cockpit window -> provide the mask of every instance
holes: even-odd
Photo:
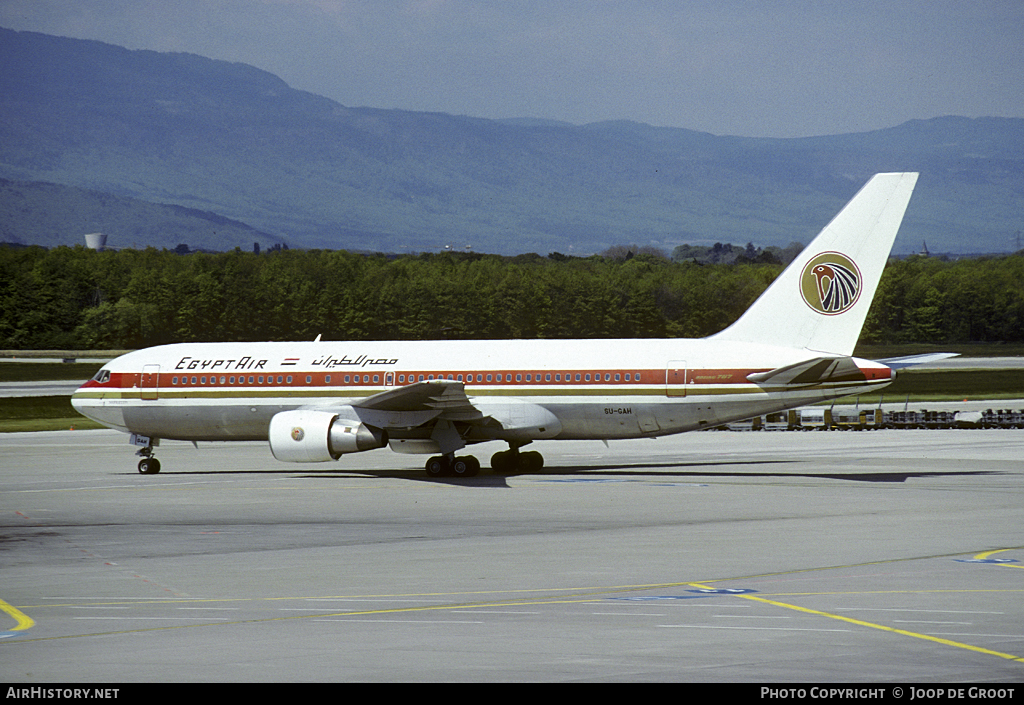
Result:
[[[110,378],[110,374],[109,370],[101,369],[96,373],[91,380],[101,384],[104,384],[108,382]]]

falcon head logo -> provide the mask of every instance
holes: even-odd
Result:
[[[299,427],[294,427],[291,431],[291,436],[296,442],[301,441],[304,437],[304,432],[303,428]]]
[[[848,257],[838,252],[826,252],[813,257],[805,266],[800,278],[800,286],[803,299],[814,310],[825,315],[838,315],[850,309],[858,300],[862,286],[862,278],[858,266]]]

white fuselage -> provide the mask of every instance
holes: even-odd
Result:
[[[703,428],[882,387],[893,379],[890,368],[865,360],[855,360],[866,379],[852,382],[807,385],[783,389],[762,387],[747,381],[747,375],[793,364],[814,356],[813,351],[704,339],[632,339],[628,340],[539,340],[205,343],[167,345],[129,353],[104,366],[108,378],[93,379],[75,393],[71,402],[79,412],[110,427],[151,437],[188,440],[266,440],[271,417],[280,412],[300,408],[337,407],[416,382],[441,379],[461,382],[474,406],[505,419],[519,409],[542,407],[558,420],[534,435],[539,439],[599,439],[653,437]],[[490,439],[483,429],[466,438],[470,443]]]

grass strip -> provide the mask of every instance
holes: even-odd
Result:
[[[20,382],[85,380],[89,379],[100,369],[101,365],[97,363],[56,363],[0,361],[0,382]]]
[[[44,431],[49,430],[66,430],[73,428],[77,430],[98,429],[105,427],[77,413],[70,404],[70,396],[55,396],[0,398],[0,432]]]
[[[860,396],[861,404],[877,402],[879,398],[889,402],[905,401],[908,397],[910,402],[943,401],[1024,399],[1024,370],[920,370],[906,369],[898,372],[896,381],[877,394]]]

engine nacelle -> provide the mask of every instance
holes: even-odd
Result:
[[[272,453],[276,459],[286,462],[321,462],[338,459],[341,454],[359,452],[384,447],[387,443],[387,435],[383,430],[371,428],[359,421],[341,419],[336,412],[300,409],[276,413],[271,420],[269,430],[269,442]]]

